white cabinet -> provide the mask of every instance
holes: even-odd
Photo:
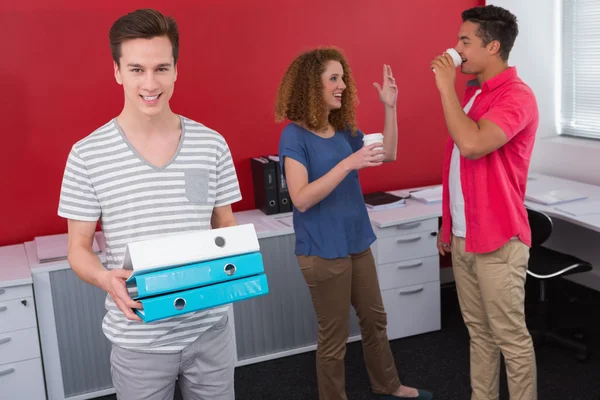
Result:
[[[403,261],[399,261],[386,264],[379,264],[378,271],[381,291],[428,282],[433,282],[439,280],[439,257],[435,255]]]
[[[415,259],[435,255],[437,251],[436,248],[436,237],[431,234],[436,235],[436,232],[428,232],[430,231],[399,235],[392,237],[384,238],[379,241],[378,250],[378,262],[382,264]]]
[[[401,223],[383,228],[374,226],[374,231],[377,236],[377,246],[373,246],[376,256],[377,268],[384,306],[388,317],[388,338],[391,340],[441,329],[440,290],[440,268],[438,252],[436,247],[438,227],[438,217],[407,223]]]
[[[12,394],[6,398],[45,400],[44,389],[37,333],[37,323],[39,328],[48,400],[89,399],[113,393],[109,359],[110,346],[101,329],[101,322],[105,312],[104,303],[105,293],[95,287],[82,282],[70,269],[66,260],[39,264],[33,242],[27,242],[25,246],[34,281],[32,293],[31,278],[0,287],[0,303],[5,302],[14,311],[4,314],[11,332],[0,332],[0,399],[6,393]],[[270,295],[235,304],[231,309],[231,320],[235,325],[238,365],[244,365],[316,349],[317,327],[309,292],[301,276],[294,253],[294,233],[292,228],[277,221],[278,216],[267,216],[256,209],[235,214],[239,223],[253,223],[260,240],[266,269],[272,268],[269,277],[272,291]],[[388,336],[391,340],[440,329],[440,272],[436,241],[440,208],[411,202],[407,207],[376,212],[370,215],[377,239],[372,248],[376,262],[383,302],[388,316]],[[353,312],[350,324],[351,339],[359,337],[358,325]],[[37,320],[33,313],[33,297],[37,302]],[[0,267],[15,264],[2,260]],[[104,239],[97,235],[101,248]]]
[[[384,306],[388,316],[388,337],[390,340],[420,334],[441,329],[440,300],[440,285],[438,281],[416,285],[382,291],[382,295]]]
[[[35,327],[37,325],[36,320],[34,302],[33,297],[23,297],[18,299],[3,301],[0,296],[0,333],[11,331],[15,331]]]
[[[45,400],[46,396],[41,358],[34,299],[28,263],[23,245],[0,247],[0,392],[3,398],[12,399]]]
[[[0,365],[0,393],[7,399],[16,399],[41,400],[46,399],[42,369],[41,358],[38,357],[33,359]]]
[[[0,356],[2,364],[9,363],[36,358],[40,358],[40,349],[37,344],[38,340],[38,336],[37,327],[15,331],[0,333]]]

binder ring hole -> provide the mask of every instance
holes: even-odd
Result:
[[[186,304],[186,300],[182,298],[178,298],[174,301],[174,305],[177,310],[182,310],[185,308]]]
[[[276,204],[277,203],[273,200],[272,199],[269,203],[270,206],[275,206]]]
[[[224,238],[219,236],[220,237],[216,237],[214,241],[217,246],[222,248],[223,247],[225,246],[225,240]]]
[[[283,204],[287,204],[288,203],[288,199],[287,198],[283,198],[282,201]]]
[[[225,271],[226,275],[231,276],[236,272],[236,266],[233,264],[226,264],[224,268],[224,273]]]

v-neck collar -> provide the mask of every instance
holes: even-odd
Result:
[[[184,142],[185,136],[185,126],[183,117],[179,115],[181,126],[181,133],[178,147],[172,157],[164,165],[159,167],[151,163],[144,158],[135,148],[128,139],[127,137],[118,123],[116,118],[113,119],[116,128],[124,141],[130,150],[134,155],[137,158],[144,164],[150,167],[154,170],[158,172],[164,170],[172,164],[177,158],[180,153],[182,147]]]

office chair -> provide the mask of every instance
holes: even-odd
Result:
[[[530,331],[533,338],[540,345],[552,343],[566,348],[575,351],[577,360],[587,361],[589,357],[588,347],[580,340],[561,334],[550,326],[550,314],[548,305],[547,286],[548,281],[557,278],[568,275],[592,270],[591,264],[576,257],[547,248],[541,245],[551,236],[553,225],[552,220],[545,214],[528,208],[527,210],[532,236],[532,242],[527,274],[539,280],[539,294],[538,329]]]

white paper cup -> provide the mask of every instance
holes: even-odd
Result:
[[[462,63],[462,59],[458,52],[453,48],[450,48],[446,50],[446,54],[447,53],[452,57],[455,67],[459,67]],[[434,73],[435,73],[435,69],[432,69]]]
[[[383,135],[380,133],[374,133],[372,134],[365,134],[363,138],[363,143],[365,147],[374,143],[381,143],[381,147],[383,147]],[[378,147],[380,146],[375,146]]]
[[[445,51],[452,57],[455,65],[455,67],[459,67],[462,63],[462,59],[458,52],[453,48],[450,48]]]

